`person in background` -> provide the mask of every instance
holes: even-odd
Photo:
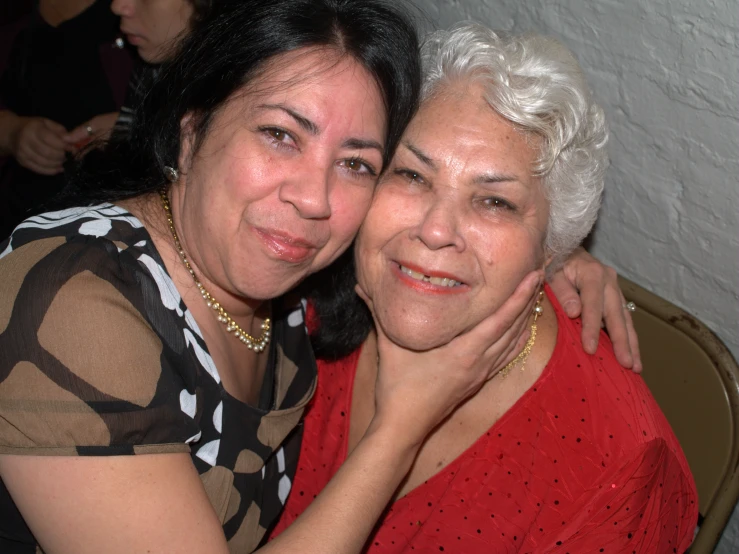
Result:
[[[174,54],[179,42],[196,24],[207,16],[214,1],[220,0],[113,0],[111,10],[120,17],[120,29],[129,44],[135,48],[142,63],[137,63],[130,79],[124,103],[115,122],[115,132],[127,133],[130,127],[135,107],[140,102],[141,96],[150,85],[160,65]]]
[[[601,200],[606,159],[607,130],[602,109],[592,100],[578,63],[567,49],[554,39],[536,35],[501,35],[473,23],[431,36],[423,51],[425,79],[421,105],[377,189],[355,245],[356,270],[320,276],[328,290],[314,299],[313,340],[321,345],[317,391],[307,411],[298,469],[276,536],[310,505],[346,458],[356,456],[355,446],[375,416],[375,390],[386,385],[377,365],[393,347],[407,349],[407,366],[464,333],[510,298],[522,276],[535,269],[555,270],[593,227]],[[641,377],[621,370],[605,333],[595,354],[587,355],[580,344],[581,322],[568,318],[547,285],[529,319],[531,336],[514,361],[506,365],[416,446],[418,454],[363,551],[371,554],[421,552],[622,553],[682,554],[691,543],[698,515],[696,487],[680,445]],[[358,283],[358,292],[371,308],[372,319],[351,315],[365,305],[337,302]],[[347,325],[354,331],[355,350],[338,358],[336,349],[347,348]],[[451,363],[445,374],[429,374],[428,378],[455,381],[459,368]],[[421,415],[409,410],[404,421],[410,428]]]
[[[132,65],[131,57],[118,37],[118,19],[110,11],[110,2],[106,0],[39,0],[27,26],[19,32],[13,43],[7,66],[0,80],[0,155],[9,157],[0,168],[0,239],[6,238],[14,227],[25,218],[42,210],[45,203],[60,191],[65,183],[63,166],[68,157],[93,138],[104,137],[112,127],[122,104]]]

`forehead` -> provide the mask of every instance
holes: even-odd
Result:
[[[335,88],[337,101],[360,88],[367,94],[380,98],[380,90],[375,78],[354,57],[342,53],[331,47],[306,47],[273,56],[263,63],[244,90],[256,95],[270,95],[276,93],[309,91],[318,88]]]
[[[457,156],[474,156],[481,162],[494,159],[530,166],[535,162],[541,145],[540,137],[519,128],[495,111],[485,99],[483,86],[474,82],[463,82],[444,85],[434,94],[422,102],[420,109],[408,128],[403,139],[425,150],[434,157],[444,159]]]

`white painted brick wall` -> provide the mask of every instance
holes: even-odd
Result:
[[[624,275],[689,311],[715,331],[739,360],[739,104],[739,6],[735,0],[415,0],[439,29],[461,20],[475,20],[497,29],[520,31],[534,30],[559,37],[574,51],[583,66],[598,101],[604,106],[611,128],[610,161],[604,204],[590,250]],[[715,553],[720,554],[739,553],[739,510],[738,506]]]
[[[597,98],[606,111],[611,128],[610,154],[612,163],[608,174],[605,201],[590,250],[624,275],[691,312],[717,333],[739,360],[739,100],[739,6],[732,0],[415,0],[436,27],[446,27],[460,20],[476,20],[493,28],[519,31],[534,30],[559,37],[574,51],[583,66]]]

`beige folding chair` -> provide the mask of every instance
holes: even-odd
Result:
[[[702,323],[686,312],[625,278],[619,278],[625,297],[637,305],[637,309],[632,315],[639,338],[644,369],[643,377],[670,423],[685,453],[695,480],[699,497],[699,507],[703,522],[690,550],[691,554],[711,554],[739,497],[739,366],[722,342]]]

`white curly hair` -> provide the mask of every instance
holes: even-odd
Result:
[[[424,78],[422,100],[432,96],[449,84],[467,80],[483,84],[485,99],[493,110],[525,132],[530,132],[542,137],[541,153],[532,172],[540,176],[550,205],[549,221],[545,245],[552,260],[548,270],[556,269],[587,235],[594,225],[600,205],[608,159],[606,148],[608,133],[603,111],[592,99],[580,66],[571,52],[556,39],[536,34],[515,35],[494,31],[476,23],[464,23],[449,30],[431,33],[422,49]]]

